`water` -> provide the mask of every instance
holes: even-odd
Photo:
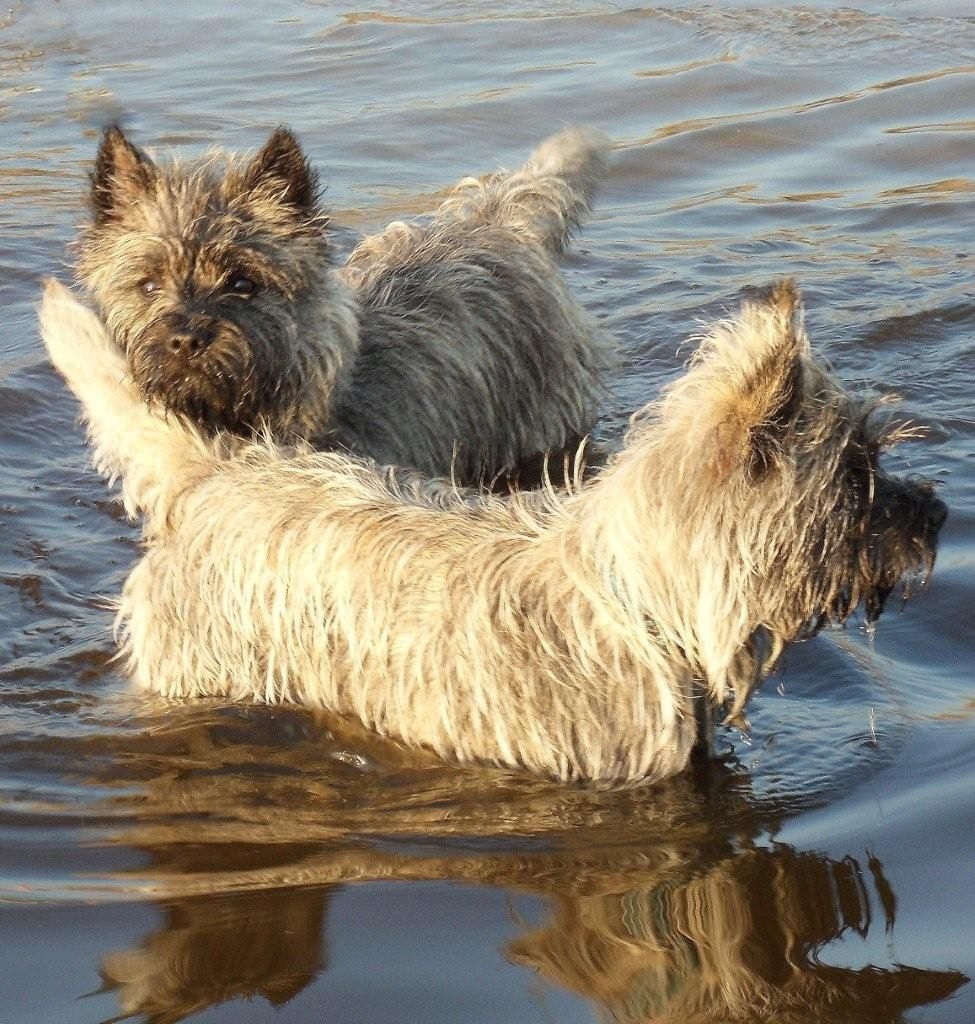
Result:
[[[312,3],[16,3],[0,16],[0,697],[0,1024],[88,1024],[126,1015],[153,1022],[445,1022],[970,1022],[974,1017],[975,652],[975,484],[972,413],[975,319],[975,19],[966,0],[867,5],[622,7],[604,3]],[[951,510],[933,586],[869,638],[855,627],[796,647],[751,708],[751,735],[723,734],[724,763],[655,788],[611,794],[548,785],[506,773],[453,769],[399,753],[341,723],[301,711],[146,704],[113,666],[108,605],[135,556],[136,533],[86,464],[74,405],[43,358],[32,313],[41,277],[64,269],[100,127],[117,118],[146,146],[253,148],[280,122],[296,128],[328,184],[338,247],[394,217],[428,208],[438,189],[465,173],[515,165],[538,139],[568,121],[597,124],[617,142],[610,177],[568,272],[575,290],[621,340],[621,369],[599,430],[608,437],[681,366],[680,342],[749,287],[789,273],[805,288],[811,333],[845,378],[897,390],[929,433],[898,451],[899,468],[942,479]]]

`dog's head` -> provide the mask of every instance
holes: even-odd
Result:
[[[327,290],[328,250],[316,178],[293,134],[281,127],[256,155],[243,161],[213,154],[193,164],[158,165],[129,142],[118,128],[111,128],[103,136],[91,178],[91,221],[80,238],[78,269],[114,338],[125,353],[143,395],[202,424],[245,432],[257,426],[277,407],[290,401],[303,384],[294,341]]]
[[[931,483],[891,474],[882,463],[884,450],[916,432],[893,425],[881,398],[848,392],[811,352],[801,320],[798,296],[790,283],[781,283],[762,298],[746,302],[739,318],[721,323],[702,343],[687,374],[669,389],[657,411],[655,436],[667,481],[658,473],[657,494],[668,493],[675,506],[662,512],[672,547],[683,547],[692,612],[705,629],[716,633],[730,627],[751,636],[744,648],[747,664],[731,664],[725,670],[739,711],[755,680],[754,663],[767,670],[786,643],[846,618],[861,606],[869,622],[880,616],[888,597],[900,583],[906,595],[913,580],[924,579],[933,567],[938,534],[948,512]],[[727,695],[721,684],[716,695]]]

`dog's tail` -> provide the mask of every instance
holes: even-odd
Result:
[[[93,463],[109,480],[121,479],[125,506],[131,516],[141,512],[150,520],[167,515],[174,496],[205,470],[217,455],[203,438],[175,417],[166,418],[149,408],[131,378],[124,358],[99,318],[62,285],[53,280],[47,282],[39,310],[40,330],[51,360],[81,402],[93,449]]]
[[[606,172],[610,142],[604,134],[590,127],[570,127],[552,136],[540,144],[521,168],[509,173],[499,173],[485,180],[466,179],[459,184],[455,195],[444,205],[458,204],[458,212],[467,219],[494,222],[535,241],[554,255],[560,255],[567,247],[573,233],[589,215],[597,187]]]

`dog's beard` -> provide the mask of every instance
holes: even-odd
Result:
[[[902,602],[910,598],[914,592],[924,586],[932,573],[935,562],[939,524],[914,534],[894,530],[877,545],[879,564],[873,575],[872,584],[864,598],[865,617],[868,624],[875,622],[883,612],[891,595],[896,591],[900,593]]]
[[[253,347],[239,330],[232,326],[220,325],[211,341],[201,350],[191,354],[173,353],[169,341],[170,333],[164,329],[148,330],[129,347],[129,356],[133,377],[147,403],[187,418],[212,432],[223,430],[241,434],[251,434],[259,424],[271,398],[262,386]]]
[[[899,588],[904,601],[929,578],[935,563],[938,535],[947,517],[947,508],[928,484],[913,484],[881,476],[877,479],[877,500],[870,518],[870,537],[868,583],[864,599],[867,623],[874,623],[883,611],[890,596]]]
[[[900,492],[894,502],[882,496],[867,517],[862,527],[869,537],[869,543],[855,554],[856,562],[844,583],[834,590],[821,609],[808,618],[797,634],[796,639],[804,639],[814,635],[827,625],[843,623],[862,607],[866,625],[872,625],[881,617],[891,596],[899,591],[903,603],[925,585],[935,566],[939,533],[947,514],[946,506],[934,494],[929,485],[920,485],[911,488],[897,485]]]

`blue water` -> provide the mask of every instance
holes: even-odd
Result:
[[[975,1018],[975,688],[975,469],[972,412],[975,383],[975,13],[968,2],[655,7],[570,3],[268,3],[260,6],[181,0],[166,5],[68,1],[15,5],[0,15],[0,743],[0,1024],[89,1024],[126,1014],[145,1021],[410,1022],[928,1022],[966,1024]],[[598,430],[608,440],[684,361],[681,342],[752,287],[791,274],[805,291],[810,334],[844,379],[896,391],[927,435],[897,450],[897,468],[941,480],[951,512],[932,585],[870,636],[855,626],[796,646],[750,708],[751,734],[721,734],[722,763],[652,789],[608,794],[420,762],[327,718],[302,711],[146,704],[112,663],[110,598],[135,558],[137,533],[87,464],[74,404],[42,355],[32,309],[44,275],[70,276],[68,245],[82,219],[85,184],[101,128],[117,120],[148,149],[254,148],[280,122],[295,128],[327,185],[337,248],[345,251],[361,233],[426,208],[458,176],[517,164],[537,140],[566,123],[594,123],[615,140],[611,173],[566,272],[574,290],[620,340],[621,365]]]

